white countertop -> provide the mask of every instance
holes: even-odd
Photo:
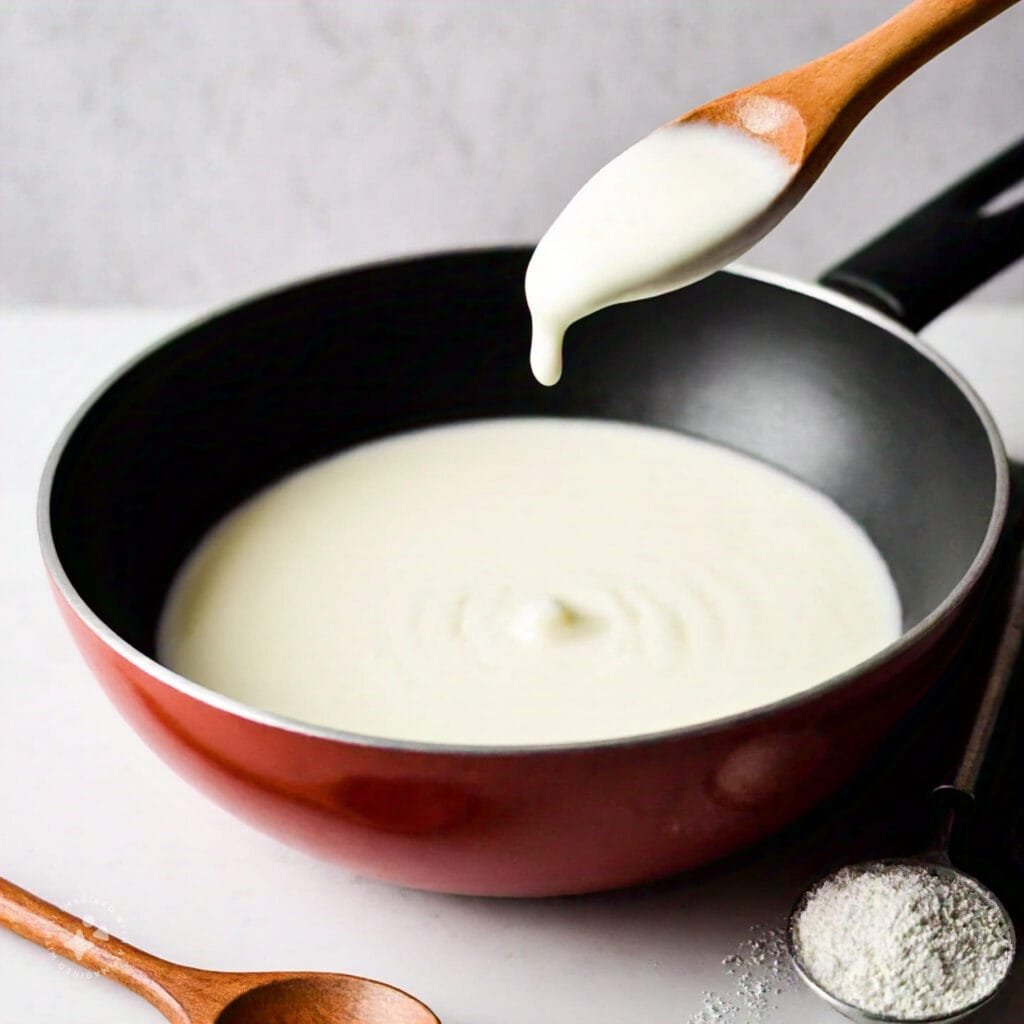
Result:
[[[224,813],[172,773],[119,718],[82,662],[57,615],[38,556],[34,519],[35,490],[44,459],[59,429],[79,402],[119,363],[186,318],[179,312],[56,312],[0,311],[4,555],[0,605],[0,874],[160,955],[210,968],[333,970],[382,978],[420,995],[447,1024],[687,1024],[698,1019],[708,990],[734,1003],[736,982],[721,965],[759,925],[777,924],[821,862],[820,843],[796,833],[780,846],[650,888],[584,898],[518,901],[448,897],[403,890],[364,880],[280,845]],[[163,1019],[141,999],[0,931],[0,1022],[103,1024]],[[1012,454],[1024,460],[1024,307],[967,306],[944,316],[925,335],[967,375],[997,417]],[[791,987],[767,1014],[729,1016],[728,1024],[825,1024],[838,1018],[799,987]],[[976,1020],[989,1024],[1024,1020],[1024,967],[1019,963],[1009,991]]]

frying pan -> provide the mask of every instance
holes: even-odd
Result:
[[[1002,155],[824,277],[826,288],[752,270],[724,271],[678,293],[603,310],[570,331],[565,380],[550,390],[530,378],[523,281],[529,250],[506,248],[433,255],[331,274],[253,299],[186,328],[129,363],[86,402],[55,445],[42,483],[39,510],[42,546],[54,589],[72,633],[115,705],[154,750],[185,777],[241,818],[298,846],[378,878],[439,891],[519,896],[576,893],[640,882],[705,863],[775,831],[840,787],[936,678],[971,621],[1005,516],[1008,486],[1005,454],[990,416],[966,384],[911,333],[1024,250],[1024,204],[987,217],[984,204],[1024,175],[1024,143]],[[611,741],[530,747],[475,747],[403,742],[315,727],[246,706],[181,677],[154,661],[154,629],[173,574],[207,528],[251,493],[301,465],[359,441],[440,422],[519,415],[580,416],[647,423],[708,438],[774,464],[828,494],[864,527],[889,564],[905,609],[904,635],[877,656],[795,697],[697,726]]]

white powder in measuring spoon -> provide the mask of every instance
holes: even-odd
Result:
[[[793,922],[794,952],[807,974],[832,995],[867,1012],[914,1020],[955,1013],[983,1000],[999,985],[1010,969],[1013,952],[1012,927],[998,907],[970,879],[920,865],[892,864],[845,868],[823,881],[811,894]]]

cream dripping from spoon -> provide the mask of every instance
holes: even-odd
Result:
[[[645,298],[688,285],[729,263],[752,244],[750,227],[781,193],[795,170],[776,150],[729,127],[696,123],[663,127],[638,142],[597,172],[580,190],[544,235],[532,258],[526,275],[526,292],[533,320],[531,368],[540,383],[553,386],[561,376],[563,335],[572,322],[613,303]]]

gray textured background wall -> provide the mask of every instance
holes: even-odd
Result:
[[[0,24],[0,301],[22,304],[207,303],[328,267],[424,249],[536,239],[569,195],[599,165],[654,126],[709,98],[813,57],[860,33],[898,8],[896,0],[63,0],[2,0]],[[1024,5],[990,24],[918,73],[867,119],[799,210],[753,253],[749,261],[809,276],[1020,132],[1024,104]],[[1014,271],[985,290],[985,296],[1019,296],[1023,277]]]

